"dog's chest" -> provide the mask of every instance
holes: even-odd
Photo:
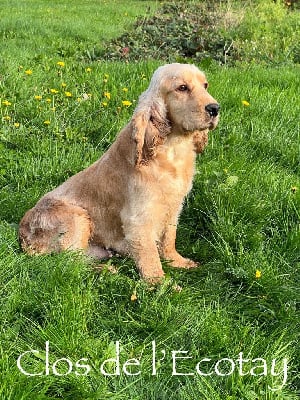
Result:
[[[162,190],[166,192],[171,191],[175,194],[176,193],[180,196],[185,196],[191,188],[193,178],[195,170],[195,161],[196,155],[193,149],[193,143],[187,139],[185,141],[179,140],[178,141],[174,140],[161,148],[161,150],[157,156],[158,165],[157,178],[161,185]]]

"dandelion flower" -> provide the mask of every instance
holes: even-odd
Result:
[[[19,128],[20,127],[20,123],[16,122],[15,121],[14,126],[15,128]]]
[[[52,99],[51,98],[47,98],[46,101],[47,103],[51,103],[52,101]]]
[[[37,99],[39,102],[42,98],[43,97],[39,95],[35,95],[34,97],[36,101]]]
[[[130,297],[131,301],[136,301],[137,300],[137,296],[135,292],[131,295],[131,299]]]
[[[132,105],[132,102],[128,101],[129,100],[125,100],[123,101],[122,102],[123,106],[124,106],[128,107]]]
[[[262,274],[263,273],[259,270],[256,270],[255,274],[255,278],[257,279],[261,278]]]
[[[129,88],[126,87],[122,88],[122,91],[126,93],[127,91],[128,93],[128,89]]]
[[[102,106],[106,107],[108,104],[107,102],[102,102],[102,104],[101,102]]]
[[[106,97],[109,101],[111,97],[111,96],[110,92],[104,92],[104,97]]]
[[[89,73],[93,70],[89,67],[88,67],[84,70],[88,73]]]
[[[61,85],[64,89],[67,85],[66,83],[62,82]]]
[[[7,100],[3,100],[2,103],[2,105],[7,106],[11,106],[12,103]]]
[[[64,67],[65,66],[65,62],[61,61],[57,62],[57,65],[61,67]]]
[[[65,93],[66,98],[67,97],[72,97],[72,93],[67,91]]]
[[[25,74],[28,75],[32,75],[33,71],[31,69],[27,69],[26,71],[25,69]]]
[[[10,121],[11,119],[12,118],[8,115],[5,115],[3,118],[4,121]]]
[[[248,101],[244,100],[242,100],[242,104],[247,107],[251,105],[250,104]]]
[[[54,88],[50,89],[50,93],[55,94],[57,94],[59,91],[56,89],[52,89]]]
[[[49,120],[45,120],[44,123],[46,125],[50,125],[51,121]]]

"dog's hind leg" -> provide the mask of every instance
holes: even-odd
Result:
[[[85,251],[88,247],[88,243],[93,231],[92,223],[86,210],[79,206],[67,202],[63,200],[45,197],[38,202],[35,207],[27,212],[21,221],[19,229],[19,238],[22,249],[29,254],[42,254],[62,251],[65,250],[79,250],[81,249]]]

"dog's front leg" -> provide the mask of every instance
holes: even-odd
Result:
[[[197,263],[187,258],[182,257],[177,251],[175,247],[176,235],[176,231],[177,227],[175,223],[167,225],[166,229],[162,238],[160,248],[161,257],[169,261],[172,267],[183,268],[188,269],[197,267],[198,265]]]
[[[134,239],[132,236],[127,242],[129,246],[129,252],[135,262],[141,277],[143,279],[151,283],[158,283],[162,281],[164,274],[161,263],[157,247],[155,240],[151,238],[143,233],[139,234],[136,233]]]

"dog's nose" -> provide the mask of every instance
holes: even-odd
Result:
[[[205,110],[208,112],[211,117],[216,117],[218,115],[220,107],[219,104],[215,103],[211,103],[205,106]]]

